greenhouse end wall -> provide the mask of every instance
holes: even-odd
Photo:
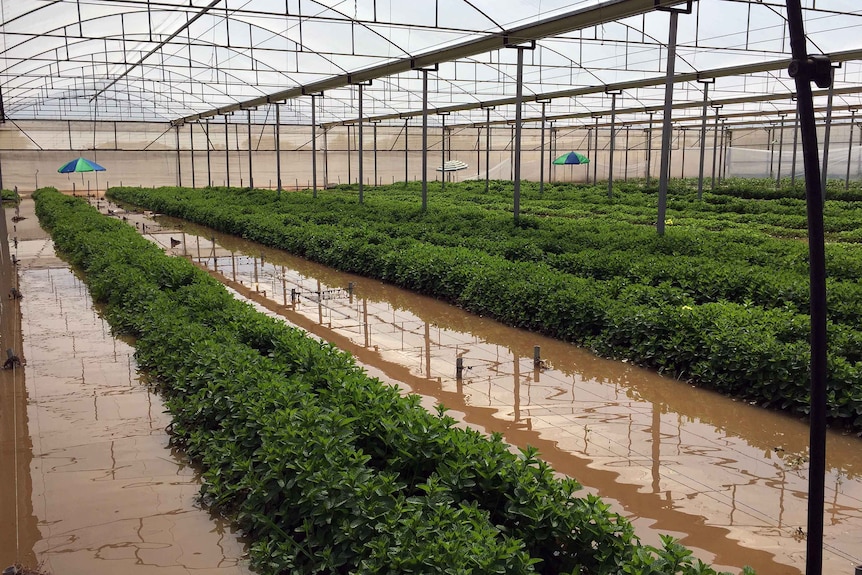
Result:
[[[225,123],[190,124],[177,129],[167,123],[60,121],[21,121],[0,126],[0,163],[4,188],[26,192],[49,185],[64,191],[101,190],[113,185],[164,186],[249,185],[249,141],[254,187],[275,189],[278,184],[275,125],[251,125],[251,140],[247,123]],[[600,128],[597,153],[594,133],[583,126],[545,130],[544,181],[585,182],[596,176],[600,182],[608,179],[610,130]],[[793,128],[788,126],[781,143],[777,134],[766,129],[732,130],[727,151],[716,164],[718,172],[724,162],[725,176],[765,177],[790,176],[793,165]],[[317,130],[317,187],[358,182],[359,173],[358,130],[356,126],[338,126]],[[392,183],[405,180],[405,126],[377,126],[376,161],[373,125],[366,125],[363,131],[363,180],[367,185]],[[282,125],[279,130],[282,188],[289,189],[310,187],[313,183],[311,126]],[[446,160],[461,160],[469,167],[446,176],[453,181],[486,178],[485,127],[453,127],[446,132]],[[616,129],[614,179],[646,177],[647,133],[643,128]],[[862,144],[850,142],[847,125],[832,127],[828,175],[832,178],[844,178],[849,165],[851,179],[862,178]],[[692,178],[698,175],[700,132],[694,129],[673,130],[670,176]],[[488,156],[488,177],[495,180],[511,180],[514,172],[513,128],[505,125],[491,127],[491,144]],[[539,181],[541,132],[536,126],[523,129],[521,171],[524,180]],[[421,181],[421,126],[408,126],[406,178]],[[428,180],[439,180],[443,157],[440,126],[431,126],[428,135]],[[78,174],[57,174],[58,167],[79,155],[103,164],[107,171]],[[575,150],[591,157],[589,165],[551,166],[552,157]],[[653,130],[650,175],[658,176],[660,132]],[[713,133],[707,132],[704,176],[712,177]],[[796,174],[802,175],[801,152],[796,157]]]

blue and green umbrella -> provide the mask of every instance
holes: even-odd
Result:
[[[553,164],[558,165],[566,165],[589,164],[589,159],[585,156],[576,152],[570,152],[557,158],[553,162]]]
[[[65,164],[58,169],[58,173],[72,173],[96,171],[104,171],[107,169],[93,161],[80,157]]]

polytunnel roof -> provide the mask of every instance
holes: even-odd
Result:
[[[188,122],[217,117],[229,111],[250,110],[254,121],[274,121],[271,103],[282,101],[281,122],[310,124],[313,93],[324,96],[315,100],[318,124],[355,122],[361,90],[364,117],[392,121],[422,113],[422,68],[428,69],[430,113],[450,112],[447,125],[484,124],[488,107],[492,123],[513,121],[517,46],[524,47],[524,120],[537,120],[545,98],[547,119],[574,126],[606,121],[612,99],[608,92],[620,91],[615,103],[620,124],[647,122],[650,110],[661,115],[666,67],[669,13],[656,9],[657,0],[0,0],[3,114],[8,120],[38,119]],[[679,14],[674,121],[700,118],[705,80],[711,81],[708,98],[730,120],[744,122],[776,121],[780,112],[792,113],[794,86],[786,71],[790,53],[783,0],[690,0],[691,13]],[[838,112],[861,106],[862,9],[855,0],[802,0],[809,53],[830,53],[835,69],[835,105]],[[817,91],[816,108],[825,108],[826,91]],[[685,10],[687,1],[659,0]]]

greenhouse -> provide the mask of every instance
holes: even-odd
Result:
[[[850,0],[374,0],[0,0],[0,180],[4,210],[0,395],[3,450],[0,564],[20,573],[202,569],[215,573],[752,573],[861,573],[862,550],[862,282],[862,9]]]

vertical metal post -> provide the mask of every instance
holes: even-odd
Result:
[[[312,94],[311,97],[311,113],[312,135],[312,189],[313,197],[316,198],[318,189],[317,178],[317,149],[316,140],[317,134],[316,111],[316,95]]]
[[[515,201],[514,203],[515,219],[516,224],[521,215],[521,125],[522,111],[524,100],[524,52],[525,48],[518,46],[518,65],[515,77],[515,183]]]
[[[587,156],[590,160],[590,162],[595,162],[595,156],[592,152],[592,129],[590,126],[587,130]],[[586,173],[586,180],[589,185],[590,182],[590,171],[588,166]]]
[[[177,173],[177,186],[180,187],[182,186],[182,173],[181,168],[180,147],[179,126],[178,124],[174,126],[175,128],[176,157]]]
[[[548,161],[548,179],[549,183],[554,181],[554,166],[553,162],[556,155],[556,130],[553,119],[550,123],[549,150]]]
[[[364,169],[363,150],[364,146],[363,137],[363,127],[364,123],[363,112],[363,84],[358,84],[358,110],[359,114],[358,135],[358,164],[359,186],[359,203],[362,204],[364,200]]]
[[[650,185],[651,169],[652,145],[652,134],[653,128],[654,114],[653,110],[646,113],[649,115],[649,119],[647,132],[646,153],[645,163],[646,165],[645,172],[646,186]]]
[[[351,171],[352,157],[352,147],[351,124],[346,124],[347,132],[347,156],[348,178],[347,184],[350,185],[352,182],[352,175]]]
[[[191,167],[192,189],[196,188],[196,177],[194,151],[194,129],[193,131],[194,124],[190,122],[189,126],[190,138],[190,147]]]
[[[597,185],[598,182],[597,177],[597,164],[599,145],[599,130],[598,126],[601,115],[595,115],[595,131],[594,135],[595,139],[594,146],[594,155],[596,160],[593,164],[593,185]]]
[[[728,149],[731,141],[731,131],[726,126],[726,118],[722,119],[721,138],[721,149],[720,162],[719,183],[725,179],[726,179],[727,166],[729,162],[729,153]]]
[[[278,197],[280,198],[283,188],[281,173],[281,161],[280,138],[280,103],[276,102],[275,105],[275,147],[276,151],[277,193]]]
[[[614,176],[613,172],[614,166],[615,140],[615,125],[616,103],[616,96],[622,92],[614,91],[610,93],[612,98],[610,132],[609,155],[608,182],[608,197],[610,200],[613,196],[613,182]]]
[[[808,56],[800,0],[787,0],[787,17],[793,58],[788,70],[796,83],[803,141],[806,185],[810,281],[811,353],[810,378],[810,424],[808,512],[806,575],[818,575],[822,573],[824,503],[826,459],[826,394],[827,358],[826,277],[823,213],[823,189],[817,189],[822,183],[819,172],[816,126],[810,81],[815,80],[820,88],[831,86],[833,78],[831,68],[828,76],[822,73],[824,66],[831,66],[828,56]]]
[[[251,108],[247,112],[247,124],[248,146],[248,163],[249,185],[250,190],[254,189],[253,182],[253,175],[252,152],[252,141],[251,118]]]
[[[373,186],[379,185],[378,174],[378,161],[377,138],[377,124],[379,123],[379,119],[373,122],[373,163],[374,167],[373,171],[374,175],[374,181]]]
[[[685,166],[686,136],[686,132],[685,128],[680,127],[680,138],[679,138],[681,153],[681,170],[680,175],[681,179],[685,179]]]
[[[540,184],[539,191],[540,195],[543,194],[544,186],[544,168],[545,146],[545,134],[546,112],[546,105],[549,101],[541,101],[541,118],[540,141]]]
[[[409,150],[408,141],[409,143],[408,134],[408,119],[405,119],[404,124],[404,142],[405,140],[404,149],[404,172],[405,176],[404,181],[406,186],[409,179],[408,164],[409,155],[408,157]]]
[[[831,79],[828,91],[823,150],[823,162],[821,172],[821,182],[822,198],[825,203],[826,197],[828,173],[828,168],[830,141],[832,118],[834,87],[834,68],[830,68]]]
[[[667,57],[667,72],[665,88],[665,98],[663,116],[661,160],[658,205],[657,231],[660,236],[664,234],[666,211],[668,182],[670,169],[671,123],[673,92],[674,85],[673,80],[675,66],[678,20],[678,11],[671,11]]]
[[[212,187],[211,160],[211,154],[210,149],[211,149],[209,133],[210,120],[206,119],[205,123],[205,127],[207,160],[207,182],[208,187]]]
[[[486,178],[485,179],[485,193],[489,192],[490,148],[491,141],[490,122],[490,115],[492,108],[488,107],[486,110],[486,134],[485,157]]]
[[[423,92],[422,99],[422,143],[421,147],[422,153],[422,211],[427,211],[427,176],[428,160],[427,156],[428,128],[428,69],[422,69],[422,88]]]
[[[769,152],[769,179],[773,179],[775,177],[774,162],[775,158],[774,157],[774,125],[772,125],[768,128],[766,128],[768,144],[767,148]]]
[[[779,116],[780,120],[779,125],[779,144],[778,161],[776,181],[776,187],[781,188],[782,163],[783,157],[783,151],[785,119],[786,115],[781,113]]]
[[[525,48],[521,47],[517,47],[516,89],[515,108],[514,161],[514,221],[518,224],[520,212],[521,159],[522,116],[523,92],[523,68],[524,52]]]
[[[714,128],[713,149],[712,176],[711,191],[714,192],[715,190],[717,171],[718,148],[719,138],[719,110],[724,106],[721,104],[714,104],[711,106],[715,111],[715,119]]]
[[[624,165],[624,181],[627,181],[628,172],[629,156],[630,127],[627,123],[625,126],[625,142]]]
[[[230,188],[230,179],[229,156],[229,141],[228,118],[228,114],[225,114],[225,150],[226,172],[226,186]]]
[[[853,135],[855,124],[855,117],[857,110],[853,109],[851,112],[851,120],[849,132],[848,149],[848,155],[846,172],[845,181],[845,190],[849,190],[849,185],[851,165],[852,151],[853,139]]]
[[[699,162],[698,188],[697,195],[698,200],[702,200],[704,171],[705,149],[706,127],[707,121],[709,84],[715,81],[713,79],[709,81],[703,80],[699,80],[703,85],[704,96],[703,97],[701,125],[700,139]]]
[[[797,103],[797,108],[795,112],[793,142],[791,177],[791,187],[795,188],[796,179],[797,163],[798,140],[799,132],[799,119],[798,100]]]
[[[446,173],[445,169],[446,157],[446,133],[445,120],[448,113],[441,113],[441,187],[441,191],[445,189],[445,185]]]
[[[323,151],[324,167],[323,171],[324,181],[324,189],[328,184],[329,180],[328,175],[328,130],[324,128],[323,135]]]

